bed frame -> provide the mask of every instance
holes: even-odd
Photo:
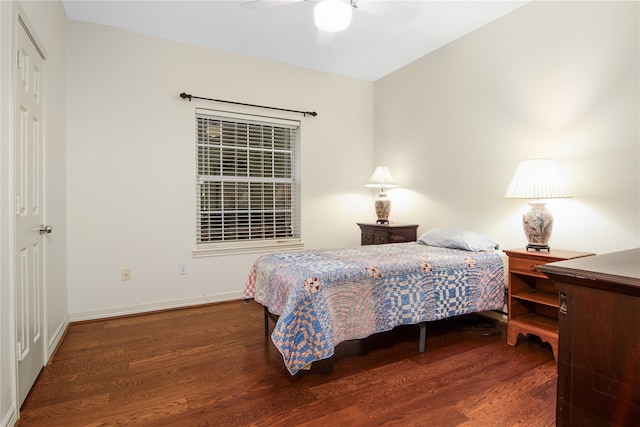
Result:
[[[424,354],[426,347],[426,329],[427,321],[418,323],[419,329],[419,352]],[[279,317],[269,312],[268,308],[263,306],[264,314],[264,334],[267,338],[269,335],[269,320],[271,319],[275,325]]]

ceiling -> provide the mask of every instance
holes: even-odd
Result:
[[[528,2],[511,0],[489,1],[478,0],[464,1],[399,1],[359,0],[349,28],[332,36],[316,31],[313,16],[314,0],[290,0],[286,1],[266,0],[250,5],[247,0],[226,1],[216,0],[135,0],[62,0],[69,19],[105,25],[148,35],[337,74],[372,81],[376,80],[508,13]]]

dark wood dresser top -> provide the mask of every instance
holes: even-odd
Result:
[[[553,279],[558,278],[565,282],[587,287],[616,292],[633,296],[640,296],[640,248],[623,251],[557,262],[535,267]]]

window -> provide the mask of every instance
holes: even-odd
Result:
[[[289,247],[300,245],[299,208],[299,189],[297,177],[299,122],[224,113],[198,109],[196,113],[197,131],[197,253],[228,253]]]

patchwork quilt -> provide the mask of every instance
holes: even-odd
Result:
[[[271,336],[272,341],[282,355],[288,371],[293,375],[310,363],[333,356],[336,345],[345,340],[358,339],[405,324],[415,324],[469,313],[502,308],[504,296],[504,275],[502,258],[499,251],[477,252],[428,246],[415,242],[394,244],[365,246],[354,248],[315,250],[274,253],[262,256],[253,264],[244,291],[244,299],[253,299],[279,317]]]

